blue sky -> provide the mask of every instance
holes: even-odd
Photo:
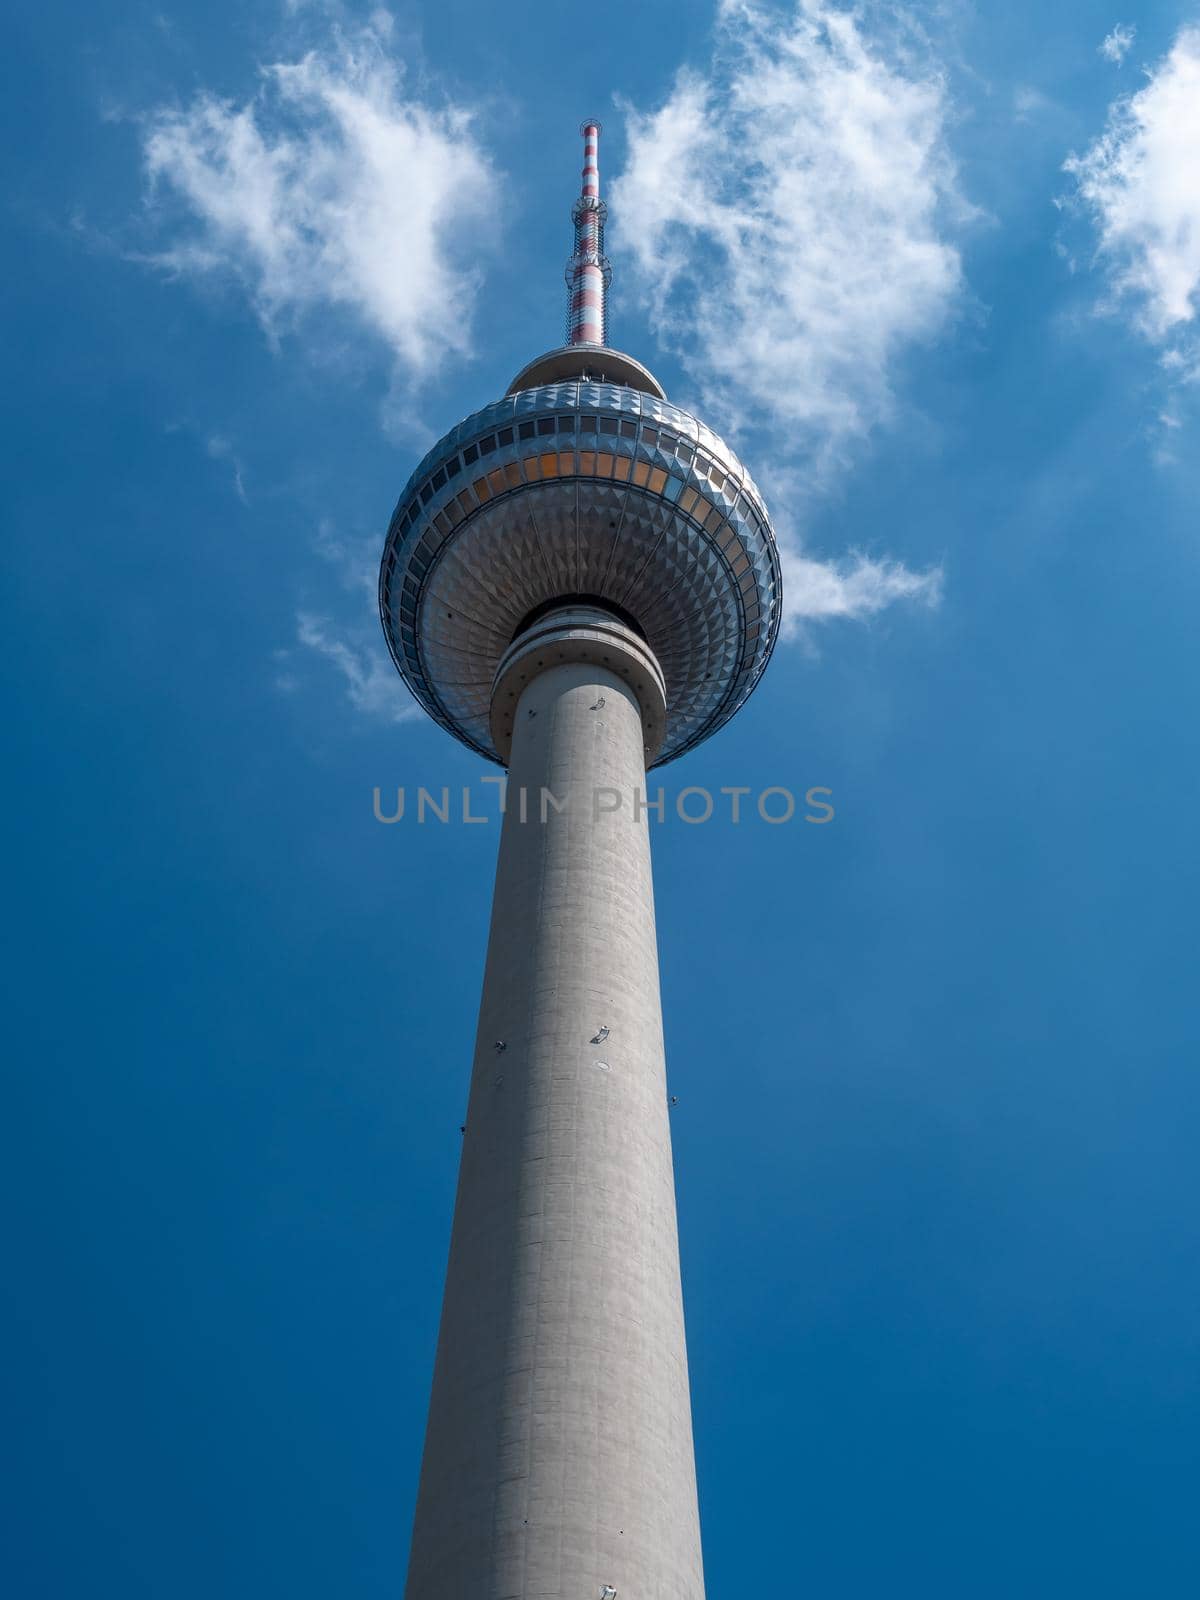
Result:
[[[379,12],[305,4],[77,5],[20,6],[4,63],[5,405],[10,878],[9,1350],[16,1534],[6,1588],[23,1596],[385,1596],[402,1582],[439,1303],[498,829],[376,824],[371,789],[476,784],[487,768],[411,710],[386,658],[369,590],[389,511],[426,445],[560,338],[581,116],[600,115],[614,276],[612,336],[735,443],[766,492],[787,548],[789,631],[755,697],[727,730],[662,775],[665,785],[829,786],[838,814],[829,827],[664,823],[654,847],[708,1590],[939,1600],[1195,1594],[1194,1488],[1200,1457],[1195,950],[1200,292],[1200,11],[1178,4],[837,9],[612,1],[583,29],[578,8],[444,2]]]

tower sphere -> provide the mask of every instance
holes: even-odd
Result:
[[[695,416],[668,403],[659,384],[639,362],[598,344],[573,344],[547,354],[524,369],[503,399],[465,418],[430,451],[407,483],[389,527],[380,576],[380,615],[393,659],[413,694],[434,719],[475,751],[503,764],[511,726],[491,703],[496,673],[513,637],[546,608],[573,601],[603,606],[643,635],[661,666],[667,690],[666,734],[651,764],[660,765],[697,745],[729,720],[756,686],[774,647],[780,621],[780,567],[773,530],[757,487],[729,447]]]

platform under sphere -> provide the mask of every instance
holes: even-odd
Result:
[[[610,618],[575,606],[545,620],[543,665],[518,699],[477,1042],[405,1600],[704,1600],[647,822],[631,801],[645,788],[644,727],[662,725],[662,679],[644,642]],[[611,665],[552,659],[557,635],[564,642],[603,634]],[[559,803],[542,812],[543,787]]]
[[[494,673],[516,630],[540,607],[567,596],[605,602],[636,623],[658,658],[667,686],[666,734],[655,762],[671,760],[715,732],[745,701],[765,668],[779,630],[781,573],[774,538],[759,492],[733,452],[699,420],[655,395],[624,384],[577,380],[522,388],[461,422],[429,453],[408,482],[389,529],[380,578],[380,612],[393,659],[417,699],[440,724],[489,759],[501,760],[489,722]]]

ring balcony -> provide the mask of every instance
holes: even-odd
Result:
[[[621,354],[596,347],[574,351],[576,374],[583,360],[626,381],[605,382],[577,376],[546,382],[562,352],[552,352],[517,377],[522,386],[459,424],[423,459],[406,486],[390,525],[380,575],[380,613],[392,657],[415,697],[435,720],[478,753],[503,764],[492,733],[491,695],[498,666],[528,616],[558,599],[604,605],[635,620],[662,668],[667,692],[666,729],[654,766],[672,759],[709,737],[741,707],[765,669],[779,631],[781,582],[775,539],[760,494],[734,453],[698,419],[667,402],[650,374]]]

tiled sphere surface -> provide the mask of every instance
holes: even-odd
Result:
[[[610,602],[637,620],[663,669],[668,697],[666,737],[655,766],[674,758],[712,734],[744,703],[766,666],[778,632],[781,591],[779,561],[770,521],[755,485],[730,449],[698,419],[663,400],[623,385],[577,380],[522,389],[463,420],[425,457],[408,482],[389,528],[380,576],[380,612],[393,659],[415,696],[435,720],[485,757],[499,761],[489,727],[491,688],[498,664],[520,624],[533,610],[560,597],[586,596]]]

